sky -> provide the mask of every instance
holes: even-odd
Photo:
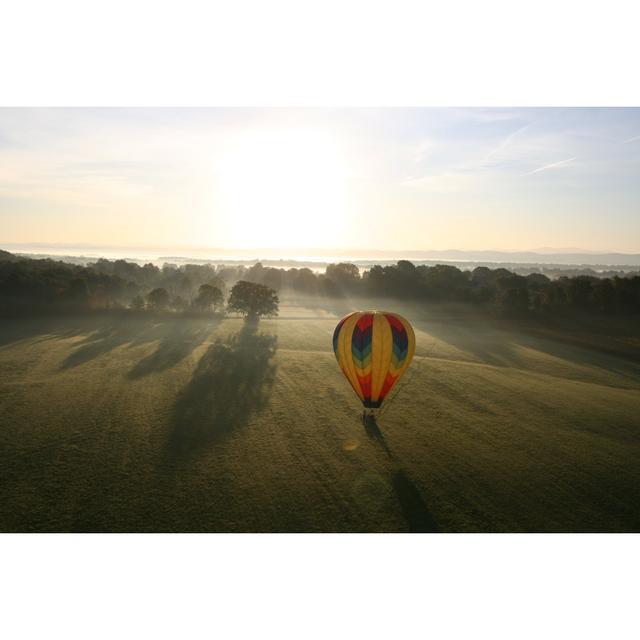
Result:
[[[567,250],[640,252],[640,108],[384,108],[368,109],[128,108],[0,108],[0,247],[14,243],[38,243],[118,246],[372,250]]]

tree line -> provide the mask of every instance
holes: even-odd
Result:
[[[0,302],[5,313],[16,314],[92,309],[130,309],[134,311],[222,313],[228,311],[250,315],[277,306],[278,293],[286,291],[310,297],[338,299],[357,298],[394,298],[422,303],[451,302],[481,306],[510,314],[553,314],[574,310],[606,314],[640,313],[640,276],[633,274],[623,277],[599,278],[589,274],[552,279],[542,274],[519,275],[504,268],[477,267],[470,271],[447,265],[417,265],[405,260],[389,266],[376,265],[361,272],[357,265],[347,263],[329,264],[323,273],[316,273],[308,268],[288,268],[265,267],[259,262],[249,267],[206,264],[177,265],[166,263],[160,268],[150,263],[143,265],[123,260],[100,260],[83,266],[52,260],[21,259],[9,261],[0,260]],[[256,308],[251,306],[255,300],[261,301]],[[258,289],[249,285],[262,285]]]
[[[43,313],[78,312],[93,310],[130,310],[134,312],[175,312],[189,314],[224,313],[229,312],[251,317],[277,314],[279,301],[276,291],[262,284],[241,279],[244,269],[215,267],[210,265],[185,265],[179,268],[174,265],[166,264],[159,268],[151,263],[143,265],[122,260],[110,261],[101,259],[94,263],[83,266],[48,259],[42,260],[25,259],[18,261],[0,260],[0,313],[4,315],[23,315]]]

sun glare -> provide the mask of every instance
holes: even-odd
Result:
[[[346,164],[343,151],[336,139],[326,132],[321,131],[294,129],[278,130],[248,130],[231,139],[221,159],[218,171],[218,211],[223,217],[224,239],[229,246],[253,248],[281,248],[328,247],[336,245],[336,236],[346,209]]]

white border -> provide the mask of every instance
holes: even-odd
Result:
[[[105,638],[306,638],[443,638],[568,639],[637,638],[637,577],[640,567],[637,536],[630,535],[347,535],[149,535],[3,536],[0,540],[0,563],[2,567],[0,635],[5,638]]]
[[[113,0],[108,3],[91,0],[24,0],[4,5],[0,17],[0,105],[91,105],[362,106],[456,106],[639,105],[640,91],[637,80],[638,40],[638,7],[631,0],[610,0],[605,4],[588,0],[503,0],[428,2],[421,0],[268,0],[201,1]]]

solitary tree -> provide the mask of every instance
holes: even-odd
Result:
[[[157,311],[164,310],[169,304],[169,295],[165,288],[155,288],[148,294],[147,299],[148,304],[153,310]]]
[[[204,284],[199,287],[198,294],[194,301],[194,306],[199,309],[204,310],[209,310],[213,307],[215,311],[223,304],[223,296],[221,290],[218,288],[208,284]]]
[[[229,311],[239,313],[250,319],[256,319],[262,315],[273,316],[278,314],[278,309],[279,299],[274,290],[266,286],[246,281],[239,281],[233,287],[228,302],[228,307]]]

